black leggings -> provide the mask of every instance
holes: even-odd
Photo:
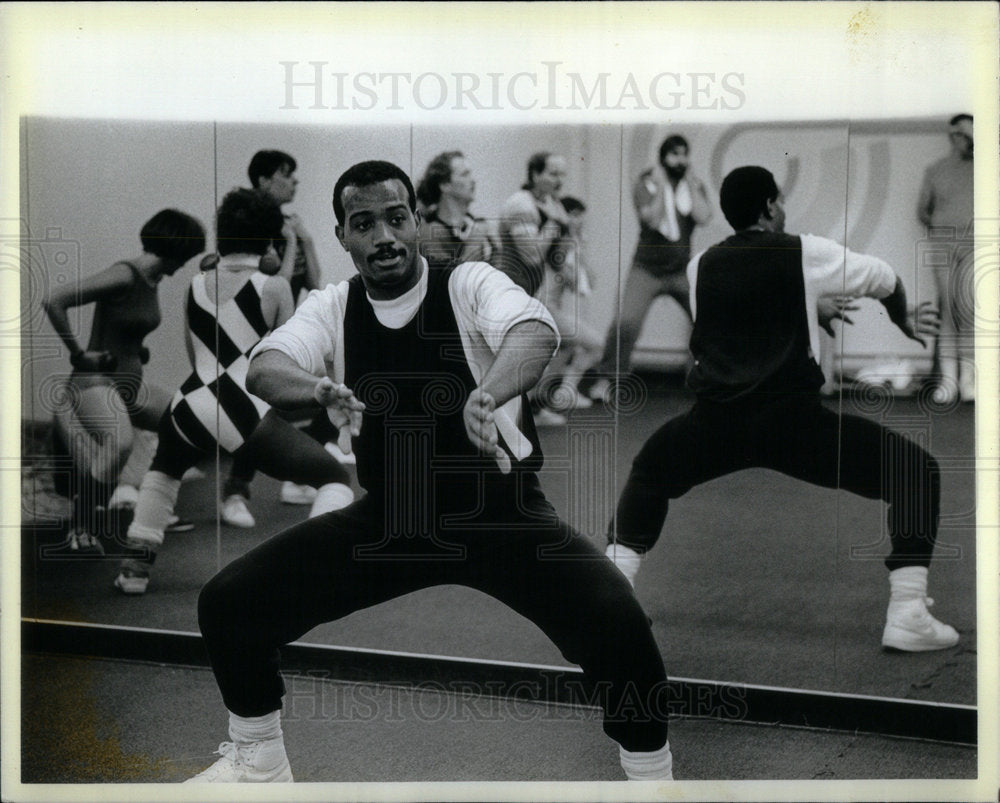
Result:
[[[229,474],[223,486],[223,499],[236,493],[250,499],[250,484],[254,477],[255,467],[248,456],[237,453],[233,458]],[[308,425],[300,430],[320,444],[337,440],[338,432],[331,422],[325,408],[320,408]]]
[[[350,484],[349,475],[345,468],[317,442],[283,419],[272,408],[263,418],[241,447],[232,456],[274,478],[319,487],[328,483]],[[204,458],[206,453],[187,442],[178,433],[168,410],[162,417],[158,432],[159,442],[151,468],[179,480],[186,470]]]
[[[909,565],[929,566],[936,538],[940,505],[940,476],[937,461],[917,444],[871,420],[851,415],[840,416],[822,406],[816,398],[787,396],[780,399],[723,404],[700,401],[687,412],[667,422],[647,440],[636,457],[609,532],[609,539],[642,553],[653,547],[663,530],[670,499],[677,499],[696,485],[751,466],[769,468],[819,486],[846,490],[870,499],[880,499],[888,503],[888,527],[893,549],[885,562],[890,570]]]
[[[623,575],[589,542],[560,521],[538,489],[530,498],[508,503],[490,530],[482,517],[467,526],[453,525],[439,531],[458,553],[430,559],[408,559],[407,552],[424,554],[428,538],[388,538],[383,505],[367,496],[346,508],[294,525],[227,566],[206,585],[199,598],[199,623],[226,707],[239,716],[259,716],[280,709],[284,688],[279,672],[279,648],[321,624],[419,589],[442,584],[463,584],[496,598],[537,625],[558,646],[567,660],[580,665],[596,685],[597,699],[604,708],[604,731],[630,751],[651,751],[666,743],[668,698],[664,668],[647,619]]]

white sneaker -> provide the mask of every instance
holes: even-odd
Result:
[[[246,744],[230,742],[222,742],[216,752],[222,757],[204,771],[189,779],[184,783],[238,783],[261,782],[294,782],[282,739],[278,738]]]
[[[335,441],[331,441],[326,443],[324,447],[328,453],[332,455],[336,460],[342,464],[349,465],[355,465],[357,461],[354,452],[348,453],[343,452]]]
[[[551,400],[554,407],[559,410],[564,411],[576,409],[587,409],[593,407],[593,401],[588,397],[578,391],[578,389],[568,382],[563,382],[552,394]]]
[[[611,385],[608,379],[604,378],[600,378],[592,385],[588,391],[588,396],[591,400],[598,401],[607,402],[610,396]]]
[[[954,382],[946,381],[941,381],[934,390],[931,396],[933,403],[944,406],[953,404],[958,397],[959,393],[958,389]]]
[[[116,487],[106,506],[109,510],[116,509],[134,509],[138,500],[139,493],[137,487],[127,484],[121,484]]]
[[[959,640],[959,634],[954,628],[939,621],[930,614],[928,608],[934,603],[931,598],[890,602],[882,640],[883,647],[910,652],[919,652],[945,649],[956,645]]]
[[[313,503],[317,494],[317,490],[311,486],[305,485],[301,485],[288,481],[282,483],[280,494],[280,501],[285,504],[298,505],[309,505]]]
[[[95,554],[104,555],[104,549],[97,537],[85,530],[73,530],[68,533],[65,545],[72,552],[78,552],[84,554]]]
[[[566,417],[547,408],[540,408],[534,415],[534,421],[537,426],[565,426],[568,422]]]
[[[255,520],[247,507],[247,502],[246,498],[238,494],[234,494],[227,497],[223,502],[221,516],[223,521],[230,525],[242,528],[253,528],[255,525]]]
[[[206,476],[205,472],[195,466],[193,466],[186,470],[181,479],[182,483],[201,480],[205,478]]]
[[[127,595],[144,595],[147,589],[150,577],[148,564],[141,566],[137,560],[127,559],[122,562],[119,573],[114,582],[114,587]]]

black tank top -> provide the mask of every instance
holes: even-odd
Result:
[[[359,483],[370,494],[387,502],[387,515],[399,518],[404,531],[421,528],[439,513],[464,513],[514,503],[519,483],[542,466],[541,448],[529,414],[522,430],[534,447],[530,458],[514,464],[510,474],[501,474],[494,459],[480,454],[467,438],[463,418],[464,405],[476,385],[465,356],[447,285],[453,269],[428,270],[428,291],[413,319],[400,329],[385,328],[377,319],[359,275],[350,280],[344,325],[345,351],[345,382],[366,405],[360,437],[354,440]],[[524,411],[528,409],[526,399],[521,398]]]

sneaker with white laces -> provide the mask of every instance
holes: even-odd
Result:
[[[930,614],[928,608],[934,604],[931,598],[917,599],[890,602],[882,640],[883,647],[908,652],[919,652],[945,649],[956,645],[959,640],[959,634],[954,628],[939,621]]]
[[[227,497],[223,502],[221,516],[223,521],[230,525],[242,528],[253,528],[255,525],[255,520],[247,507],[247,502],[246,498],[238,494],[234,494]]]
[[[264,782],[294,782],[282,738],[248,743],[221,742],[217,752],[222,757],[201,773],[189,779],[184,783],[241,783]]]
[[[127,595],[144,595],[149,583],[150,576],[148,564],[132,559],[127,559],[122,561],[119,573],[114,582],[114,587]]]
[[[315,500],[317,493],[316,489],[307,485],[301,485],[288,481],[282,483],[280,494],[280,500],[283,504],[298,505],[311,505]]]

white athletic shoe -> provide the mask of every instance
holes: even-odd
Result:
[[[553,406],[561,411],[567,411],[575,409],[587,409],[593,407],[593,401],[587,396],[579,392],[577,388],[568,382],[563,382],[552,394],[551,399]]]
[[[565,426],[568,422],[566,417],[548,408],[540,408],[534,415],[534,421],[537,426]]]
[[[255,520],[247,507],[247,502],[246,498],[238,494],[234,494],[227,497],[223,502],[221,514],[222,520],[227,524],[242,528],[253,528],[255,525]]]
[[[106,506],[109,510],[120,509],[134,509],[138,500],[139,493],[137,487],[127,484],[121,484],[116,487]]]
[[[301,485],[288,481],[282,483],[280,494],[280,501],[285,504],[298,505],[309,505],[313,503],[317,494],[317,490],[311,486],[305,485]]]
[[[114,586],[123,593],[127,595],[144,595],[148,587],[150,576],[148,568],[149,564],[145,564],[146,567],[139,565],[139,562],[131,559],[126,559],[122,563],[119,573],[114,582]]]
[[[104,549],[97,537],[85,530],[81,529],[75,529],[68,533],[65,545],[71,552],[84,554],[99,555],[104,555]]]
[[[919,652],[945,649],[956,645],[959,640],[959,634],[954,628],[941,622],[933,617],[927,609],[933,604],[933,599],[926,598],[893,602],[889,604],[882,642],[883,647],[910,652]]]
[[[184,783],[240,783],[263,782],[294,782],[282,739],[278,738],[246,744],[230,742],[222,742],[217,751],[222,756],[215,763],[199,774],[189,779]]]
[[[182,483],[201,480],[205,478],[206,476],[205,472],[195,466],[193,466],[186,470],[181,479]]]
[[[604,378],[599,378],[590,388],[587,394],[591,400],[600,401],[607,403],[610,399],[611,385],[608,379]]]

